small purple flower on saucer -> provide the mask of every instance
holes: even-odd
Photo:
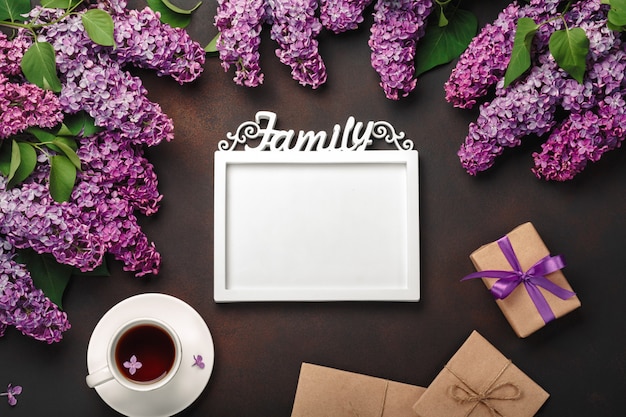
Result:
[[[197,366],[201,369],[204,369],[205,365],[203,361],[203,357],[200,355],[195,355],[193,356],[194,360],[194,364],[191,366]]]
[[[123,364],[124,367],[128,369],[130,374],[133,375],[137,372],[136,371],[142,367],[142,362],[138,361],[135,355],[132,355],[129,361],[125,361]]]
[[[14,386],[13,385],[9,383],[7,387],[7,392],[3,393],[0,393],[0,396],[7,396],[8,401],[9,405],[14,406],[18,403],[17,402],[16,396],[22,393],[22,387],[18,385]]]

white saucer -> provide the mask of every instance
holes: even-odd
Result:
[[[156,293],[135,295],[120,302],[106,313],[97,324],[90,339],[87,351],[87,366],[90,373],[106,366],[106,350],[110,336],[117,328],[130,319],[141,317],[153,317],[165,321],[175,329],[181,339],[182,349],[182,363],[176,375],[166,386],[147,392],[136,392],[126,388],[114,380],[103,383],[95,388],[100,397],[112,408],[122,414],[131,417],[167,417],[182,411],[194,402],[206,387],[214,366],[214,347],[211,334],[206,324],[198,312],[182,300],[168,295]],[[202,356],[205,367],[194,366],[194,358],[197,354]]]

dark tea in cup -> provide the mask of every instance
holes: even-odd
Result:
[[[168,375],[174,367],[176,356],[176,348],[174,340],[164,328],[151,323],[142,323],[132,326],[120,335],[115,347],[115,362],[119,373],[135,383],[148,384],[156,382]]]

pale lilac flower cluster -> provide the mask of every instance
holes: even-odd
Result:
[[[12,245],[0,237],[0,336],[2,336],[8,326],[12,326],[26,335],[35,339],[49,343],[58,342],[62,337],[62,333],[70,328],[66,313],[61,311],[45,296],[41,290],[35,288],[29,273],[27,269],[13,259],[15,255]]]
[[[41,154],[36,169],[24,182],[8,189],[6,178],[0,176],[0,246],[5,251],[0,253],[0,334],[10,325],[33,337],[51,342],[60,340],[62,332],[68,328],[67,317],[34,288],[26,270],[12,260],[14,249],[29,248],[41,254],[51,254],[59,262],[87,272],[100,265],[106,252],[123,262],[123,268],[140,276],[159,272],[161,256],[139,226],[136,213],[150,215],[155,213],[162,197],[157,190],[157,178],[152,166],[144,156],[143,147],[173,138],[173,123],[157,104],[150,101],[140,79],[131,75],[126,68],[130,64],[156,70],[159,75],[169,75],[180,83],[192,81],[201,74],[204,57],[203,48],[183,31],[160,23],[156,14],[148,9],[141,11],[125,10],[125,0],[110,0],[96,4],[112,14],[115,24],[116,48],[97,46],[86,36],[79,13],[60,19],[59,11],[36,7],[30,16],[40,22],[55,22],[39,29],[38,40],[51,42],[56,52],[57,68],[62,87],[59,98],[31,90],[41,116],[25,124],[47,127],[63,120],[61,115],[87,111],[103,129],[95,135],[77,138],[81,166],[69,202],[58,203],[51,198],[48,187],[49,167],[47,157]],[[33,39],[26,30],[19,30],[13,39],[0,38],[0,100],[12,89],[23,92],[33,88],[13,68]],[[0,131],[15,133],[16,128],[0,117]],[[32,114],[31,102],[22,100],[18,104],[24,114]],[[12,83],[6,82],[8,76],[12,77]]]
[[[23,131],[27,128],[33,126],[48,127],[52,127],[59,123],[63,118],[60,108],[60,104],[57,96],[50,91],[44,90],[32,84],[13,83],[4,75],[0,72],[0,141],[12,135]]]
[[[325,28],[337,34],[347,31],[357,29],[359,24],[363,22],[363,17],[364,9],[372,3],[372,0],[320,0],[320,21]]]
[[[181,84],[193,81],[201,74],[205,60],[205,53],[202,47],[196,42],[192,42],[186,31],[180,28],[173,28],[160,22],[158,17],[149,7],[140,11],[136,10],[129,10],[125,13],[114,16],[116,48],[114,52],[116,61],[122,65],[130,63],[140,67],[155,70],[158,76],[170,76]]]
[[[433,9],[433,0],[399,0],[389,1],[379,0],[375,6],[374,18],[369,43],[371,50],[371,64],[381,77],[380,85],[388,99],[397,100],[401,97],[405,97],[415,88],[417,81],[415,74],[415,57],[417,42],[425,33],[427,19]]]
[[[623,122],[625,118],[622,106],[625,83],[626,58],[620,36],[606,27],[608,7],[600,4],[600,0],[578,1],[565,16],[568,27],[582,27],[590,41],[590,51],[587,57],[587,70],[581,85],[557,66],[547,47],[550,32],[563,27],[560,19],[542,26],[534,42],[534,63],[528,75],[505,88],[501,80],[504,70],[498,66],[490,82],[497,80],[496,97],[490,102],[482,104],[477,121],[470,124],[468,136],[458,153],[463,166],[472,176],[491,167],[504,148],[518,146],[526,135],[542,136],[552,131],[541,152],[534,154],[535,164],[533,171],[540,178],[561,181],[571,179],[585,167],[588,161],[597,161],[603,153],[619,146],[624,137]],[[448,92],[452,92],[456,105],[472,107],[472,101],[485,93],[486,84],[471,79],[470,73],[477,73],[479,66],[469,63],[468,59],[461,60],[449,84]],[[493,49],[488,39],[479,37],[480,41],[471,44],[466,56],[483,57],[476,60],[486,73],[499,64],[487,58]],[[537,15],[548,16],[557,3],[548,5]],[[557,116],[563,109],[570,115],[563,122]],[[502,42],[502,37],[496,37],[495,42]],[[526,7],[536,7],[537,1]]]
[[[262,27],[266,17],[266,6],[264,0],[244,0],[240,1],[224,0],[218,0],[217,12],[215,18],[215,25],[218,29],[220,34],[217,46],[224,70],[227,71],[231,66],[235,67],[234,83],[248,87],[255,87],[263,83],[264,77],[259,64],[260,57],[259,50]]]
[[[155,213],[162,197],[157,191],[157,179],[152,167],[143,156],[142,149],[122,140],[120,133],[113,131],[103,131],[95,136],[81,140],[78,152],[82,165],[71,200],[60,204],[53,201],[47,189],[47,171],[39,168],[29,181],[18,188],[6,189],[4,178],[0,179],[0,235],[5,235],[17,248],[31,248],[39,253],[50,253],[61,263],[73,266],[83,271],[91,270],[101,264],[105,253],[110,253],[123,262],[125,270],[134,271],[137,276],[158,272],[161,256],[139,227],[134,211],[149,215]]]
[[[63,87],[60,98],[63,110],[70,114],[84,109],[95,119],[97,125],[120,130],[137,144],[155,145],[164,140],[171,140],[173,133],[172,122],[162,111],[159,105],[150,101],[140,79],[124,70],[124,66],[131,63],[138,66],[157,70],[157,75],[170,75],[180,83],[193,81],[200,75],[205,57],[204,52],[198,43],[193,41],[186,32],[160,23],[156,14],[147,8],[142,11],[130,10],[123,14],[114,14],[116,49],[94,45],[88,37],[83,27],[80,15],[73,15],[41,31],[40,37],[51,42],[57,52],[57,66],[62,77]],[[51,18],[49,9],[42,12],[36,9],[33,14],[40,13],[40,18]]]
[[[326,82],[327,77],[325,64],[319,53],[317,37],[321,31],[322,27],[321,23],[316,15],[318,5],[316,0],[268,0],[267,2],[271,14],[268,17],[272,26],[271,31],[271,38],[277,42],[279,47],[275,50],[276,55],[282,63],[291,67],[292,78],[304,86],[311,86],[314,90]]]

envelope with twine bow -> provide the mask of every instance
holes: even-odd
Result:
[[[562,255],[552,256],[533,225],[528,222],[519,226],[503,237],[496,241],[483,246],[471,254],[470,258],[478,272],[467,275],[462,280],[481,278],[496,300],[497,304],[515,332],[520,337],[526,337],[556,318],[561,317],[579,307],[581,303],[561,271],[566,264]]]
[[[415,402],[425,390],[425,388],[384,379],[306,363],[302,363],[301,369],[291,417],[415,417],[412,407]]]
[[[461,347],[453,356],[415,404],[413,408],[418,417],[533,417],[550,395],[526,375],[477,332],[473,331]]]

